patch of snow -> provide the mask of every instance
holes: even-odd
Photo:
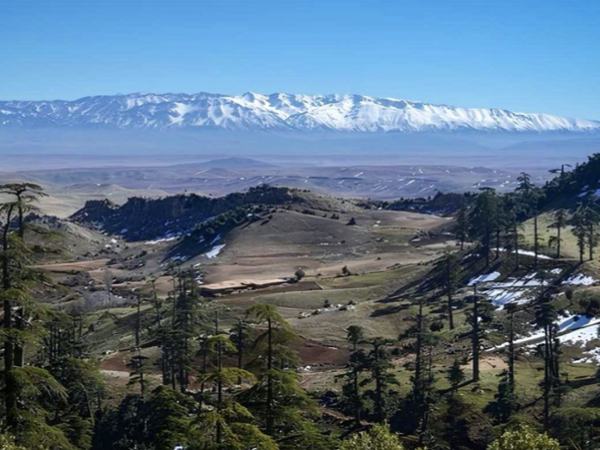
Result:
[[[524,298],[528,293],[524,290],[512,291],[504,289],[492,289],[484,293],[492,303],[494,305],[500,307],[501,310],[505,304],[510,303],[514,303],[521,304],[529,302],[531,300],[528,298]]]
[[[167,237],[159,239],[147,241],[144,243],[147,245],[156,245],[162,243],[169,242],[178,239],[178,236],[170,236],[168,237]]]
[[[473,286],[473,285],[485,282],[493,281],[500,277],[501,276],[500,272],[495,271],[491,273],[472,278],[468,283],[468,286]]]
[[[587,276],[583,274],[578,274],[580,275],[573,276],[563,282],[564,285],[578,285],[589,286],[594,284],[598,281],[596,280],[590,276]]]
[[[220,244],[213,247],[213,248],[204,255],[205,256],[210,259],[212,259],[219,255],[222,250],[225,246],[225,244]]]
[[[519,249],[518,252],[519,255],[529,256],[534,257],[536,253],[532,251]],[[553,259],[551,256],[545,255],[538,252],[538,259],[550,260]],[[509,251],[507,249],[503,248],[499,250],[503,252]]]
[[[532,273],[518,279],[516,278],[509,278],[506,282],[502,282],[492,283],[489,287],[500,288],[526,288],[544,286],[548,285],[550,283],[548,281],[542,280],[536,278],[537,273]]]
[[[600,323],[600,319],[596,319],[585,315],[574,315],[567,318],[558,324],[558,331],[561,332],[570,330],[574,330],[591,325],[595,324]]]
[[[594,338],[597,334],[597,329],[594,325],[600,324],[600,319],[598,319],[584,315],[570,315],[572,316],[558,318],[555,322],[558,328],[558,333],[563,333],[557,338],[562,342],[577,342],[577,338],[580,341],[587,337]],[[538,329],[528,336],[515,340],[515,344],[525,344],[543,338],[544,334],[544,329]],[[490,350],[500,349],[508,346],[508,343],[504,343]]]

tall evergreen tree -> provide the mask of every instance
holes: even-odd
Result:
[[[24,238],[25,224],[25,213],[34,212],[39,210],[36,204],[40,198],[47,196],[43,191],[43,188],[37,184],[25,182],[26,183],[12,183],[0,185],[0,193],[8,195],[14,198],[14,203],[16,207],[18,224],[18,236],[22,239]]]
[[[503,217],[502,224],[504,228],[507,251],[511,251],[514,257],[516,271],[520,268],[520,262],[519,253],[521,237],[522,237],[519,231],[520,227],[519,219],[520,209],[520,205],[516,195],[510,193],[503,196],[502,207],[502,215]]]
[[[579,257],[580,263],[584,263],[584,258],[586,246],[588,243],[588,235],[589,229],[586,217],[585,208],[580,204],[575,211],[571,218],[569,222],[572,228],[571,229],[572,234],[576,237],[577,246],[579,251]]]
[[[592,261],[594,257],[594,250],[598,244],[598,235],[597,226],[600,221],[600,214],[597,210],[594,202],[589,199],[587,203],[584,207],[583,216],[584,214],[584,220],[587,227],[587,242],[589,254],[589,260]]]
[[[543,353],[544,359],[544,378],[542,384],[544,404],[543,415],[544,413],[544,428],[548,431],[550,415],[551,399],[552,391],[558,379],[558,375],[557,370],[558,366],[556,361],[557,355],[555,351],[555,338],[556,327],[555,323],[557,316],[556,310],[551,303],[549,298],[543,295],[540,301],[536,308],[536,323],[543,329],[544,333]]]
[[[478,294],[478,288],[476,283],[474,286],[474,293],[470,298],[473,304],[473,306],[470,314],[471,330],[472,369],[472,379],[475,383],[480,381],[480,354],[482,330],[481,326],[484,316],[482,308],[483,297]]]
[[[447,378],[450,385],[450,395],[447,400],[447,406],[448,410],[446,419],[447,427],[446,435],[450,449],[453,450],[457,447],[457,441],[460,437],[457,429],[458,427],[458,421],[457,414],[462,406],[456,395],[459,386],[466,378],[463,370],[458,359],[455,359],[452,365],[448,371]]]
[[[470,214],[469,220],[472,234],[480,239],[481,247],[485,257],[487,267],[490,261],[490,254],[492,242],[492,236],[494,232],[498,227],[499,219],[499,200],[494,189],[490,188],[484,188],[477,198],[474,206]]]
[[[265,374],[266,378],[267,393],[265,401],[266,407],[266,428],[267,434],[273,434],[275,425],[274,404],[274,384],[278,375],[275,369],[275,334],[277,329],[281,329],[285,332],[291,333],[288,323],[277,311],[275,306],[270,304],[256,304],[247,311],[248,316],[255,319],[261,325],[266,325],[266,330],[258,336],[255,342],[255,347],[266,340],[266,359],[267,365]]]
[[[532,217],[534,222],[534,267],[537,267],[538,261],[540,241],[538,219],[540,203],[543,197],[543,192],[532,183],[530,175],[524,172],[523,171],[517,179],[518,185],[515,191],[520,198],[521,210],[526,217]]]
[[[224,367],[223,361],[226,354],[232,354],[237,351],[236,347],[227,335],[223,334],[216,334],[208,339],[207,343],[209,350],[215,357],[214,369],[203,375],[202,382],[216,385],[216,413],[223,416],[224,404],[224,387],[231,386],[240,380],[255,380],[254,376],[249,372],[242,369],[229,367]],[[216,432],[216,440],[217,444],[223,443],[223,420],[215,420]]]
[[[129,386],[139,385],[140,390],[140,394],[143,400],[145,398],[148,387],[149,380],[148,379],[148,373],[147,362],[149,358],[142,355],[141,348],[138,347],[136,355],[132,357],[129,365],[131,369],[129,382],[128,383]]]
[[[361,384],[365,386],[370,383],[374,383],[374,389],[367,390],[366,395],[372,399],[374,406],[374,411],[375,419],[378,423],[382,423],[387,419],[386,406],[386,396],[390,387],[398,384],[397,378],[390,370],[394,367],[389,360],[389,353],[385,350],[390,341],[382,338],[375,338],[367,342],[372,347],[365,360],[364,368],[370,373],[370,377],[362,382]]]
[[[237,358],[237,365],[238,369],[243,369],[244,365],[245,351],[249,347],[250,335],[250,331],[249,324],[242,318],[238,318],[236,326],[230,330],[230,339],[234,344],[236,348]],[[242,379],[238,380],[238,384],[241,384]]]
[[[363,407],[360,390],[360,374],[365,362],[365,356],[363,351],[357,347],[365,340],[363,328],[354,324],[347,328],[347,340],[351,345],[351,353],[346,376],[349,382],[343,386],[350,405],[354,413],[356,425],[360,427],[361,419],[361,410]]]
[[[459,240],[460,244],[460,250],[463,251],[465,242],[469,237],[469,231],[470,227],[469,220],[469,213],[466,204],[462,204],[460,208],[456,217],[456,222],[455,237]]]
[[[514,391],[515,385],[515,319],[516,305],[513,303],[509,303],[505,305],[505,310],[508,316],[508,382],[512,390]]]
[[[444,257],[443,262],[443,273],[444,285],[447,298],[447,308],[449,324],[449,329],[454,330],[453,298],[457,290],[460,286],[460,268],[457,256],[453,253],[447,252]]]
[[[564,209],[560,209],[555,212],[553,223],[548,227],[556,229],[556,235],[550,237],[548,243],[550,247],[556,246],[557,251],[557,258],[561,258],[561,245],[563,240],[561,234],[562,229],[566,228],[568,219],[566,211]]]
[[[17,236],[22,240],[24,239],[25,227],[25,214],[29,212],[38,211],[38,208],[35,203],[41,198],[46,196],[41,186],[33,183],[12,183],[8,184],[0,185],[0,193],[7,195],[13,198],[12,203],[17,215],[18,225]],[[25,308],[21,307],[17,309],[15,316],[15,327],[19,330],[24,331],[27,321]],[[15,366],[22,367],[25,363],[25,358],[24,347],[17,343],[14,350]],[[10,221],[7,221],[6,227],[10,226]]]

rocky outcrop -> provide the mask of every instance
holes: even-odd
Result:
[[[224,197],[212,198],[194,194],[173,196],[157,199],[150,199],[137,197],[131,198],[122,206],[115,205],[108,200],[98,201],[88,201],[83,208],[72,215],[71,220],[82,225],[91,226],[110,234],[121,234],[125,240],[132,241],[158,239],[186,234],[197,228],[199,224],[232,210],[250,205],[267,205],[271,206],[282,205],[304,201],[298,192],[290,189],[263,185],[249,189],[243,193],[233,193]]]

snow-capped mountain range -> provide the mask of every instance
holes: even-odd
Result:
[[[520,113],[497,109],[462,108],[390,98],[377,98],[359,95],[294,95],[278,93],[267,95],[252,93],[235,96],[204,93],[194,94],[137,94],[87,97],[72,101],[0,101],[0,128],[15,127],[34,128],[57,127],[77,128],[84,127],[106,127],[122,129],[192,129],[205,128],[235,130],[293,130],[300,131],[323,130],[362,132],[480,131],[487,132],[600,132],[600,121],[572,119],[543,114]]]

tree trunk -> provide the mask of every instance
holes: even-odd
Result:
[[[539,245],[538,238],[538,217],[537,212],[534,216],[534,267],[537,267],[538,261],[538,243]]]
[[[519,261],[519,242],[518,227],[515,221],[514,231],[514,235],[515,255],[515,261],[516,269],[518,270],[520,266]]]
[[[453,301],[452,292],[453,286],[451,283],[451,267],[450,260],[446,260],[446,278],[448,283],[447,285],[448,291],[447,295],[448,295],[447,303],[449,323],[449,327],[452,331],[454,329],[453,310]]]
[[[560,259],[561,255],[561,228],[560,224],[557,228],[557,259]]]
[[[479,322],[478,311],[479,303],[477,291],[477,285],[475,285],[474,290],[473,318],[473,338],[472,336],[473,365],[472,369],[473,373],[473,382],[479,382],[480,378],[479,369]]]
[[[509,331],[509,337],[508,354],[509,358],[508,365],[508,378],[511,391],[514,391],[515,385],[515,359],[514,336],[514,313],[512,310],[510,314]]]
[[[450,330],[454,330],[453,310],[453,298],[451,294],[448,294],[448,304],[447,302],[448,310],[449,326]]]
[[[486,267],[489,266],[490,258],[490,254],[491,234],[491,230],[486,230],[485,241],[484,247],[486,262]]]
[[[496,231],[496,259],[499,259],[500,255],[500,236],[501,232],[500,228],[497,228]]]
[[[239,369],[243,369],[243,349],[244,344],[243,337],[243,328],[242,321],[240,318],[238,321],[238,367]],[[238,385],[242,385],[242,379],[241,377],[242,376],[238,377]]]
[[[422,301],[420,301],[419,306],[419,311],[417,319],[417,336],[415,348],[415,385],[418,393],[420,390],[422,374],[422,338],[423,318],[422,314],[423,308]]]
[[[14,341],[9,337],[5,343],[4,348],[5,378],[5,409],[7,424],[11,428],[17,426],[17,410],[16,381],[14,378]],[[6,223],[3,230],[3,255],[2,262],[3,288],[5,291],[10,289],[11,285],[10,281],[8,247],[8,238],[10,223],[12,217],[13,207],[11,206],[7,212]],[[12,312],[12,305],[9,299],[5,299],[3,303],[4,315],[4,328],[9,334],[13,325]]]
[[[141,306],[141,297],[137,297],[137,307],[136,322],[135,335],[135,339],[136,347],[139,348],[141,343],[141,337],[140,339],[141,329],[141,316],[140,318],[141,310],[140,312]]]
[[[361,423],[361,414],[359,400],[360,402],[359,379],[359,375],[358,371],[356,367],[354,367],[353,372],[353,378],[354,394],[356,403],[355,406],[355,414],[356,426],[359,427]]]
[[[590,222],[589,227],[588,245],[589,249],[589,260],[592,261],[594,252],[593,253],[594,243],[594,226],[592,222]]]
[[[219,375],[217,386],[217,412],[221,414],[222,408],[223,394],[222,387],[222,349],[221,342],[217,342],[217,368]],[[217,444],[222,444],[222,426],[221,421],[217,421]]]
[[[22,344],[15,343],[14,358],[14,365],[17,367],[24,367],[25,363],[25,350]],[[16,312],[14,320],[15,324],[15,329],[21,331],[25,330],[25,307],[21,307],[16,310]]]
[[[159,329],[162,327],[162,321],[160,307],[160,303],[159,303],[155,285],[155,280],[153,280],[152,283],[154,304],[156,313],[155,320],[157,324]]]
[[[377,419],[379,423],[384,423],[383,404],[383,400],[382,383],[380,370],[379,365],[379,345],[375,345],[374,349],[375,353],[375,362],[376,372],[375,374],[376,402],[375,406]]]
[[[18,204],[18,234],[19,238],[23,239],[24,237],[24,215],[22,205],[22,200],[19,194],[17,194]]]
[[[545,332],[544,335],[545,342],[544,343],[545,350],[544,379],[544,409],[543,413],[544,417],[544,430],[548,431],[549,427],[549,420],[550,398],[550,356],[549,333],[549,327],[547,324],[544,329]]]
[[[273,405],[273,384],[272,373],[273,365],[272,342],[272,322],[270,318],[268,320],[268,356],[268,363],[267,386],[267,419],[266,428],[267,434],[273,434],[274,428]]]

